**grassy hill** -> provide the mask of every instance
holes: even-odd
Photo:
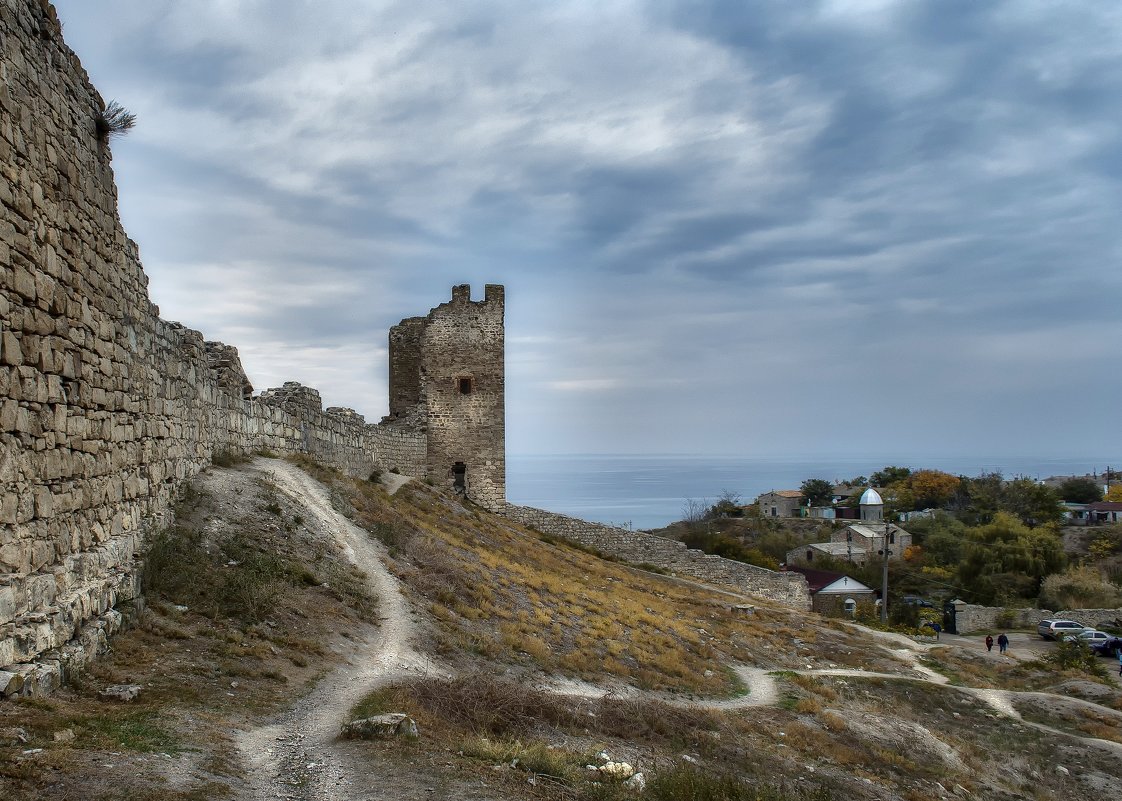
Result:
[[[926,650],[841,623],[599,558],[473,507],[422,482],[412,481],[391,496],[381,483],[349,479],[306,460],[299,465],[324,485],[331,512],[311,507],[284,490],[273,459],[209,470],[192,484],[179,507],[176,526],[153,538],[147,566],[147,603],[110,653],[52,698],[0,703],[0,798],[56,799],[361,798],[728,799],[1059,798],[1082,786],[1114,786],[1122,772],[1122,693],[1107,675],[1031,661],[1000,660],[949,645]],[[354,549],[334,535],[333,513],[376,546],[407,602],[413,643],[429,667],[406,669],[383,655],[393,621],[389,599],[370,590],[373,565],[352,564]],[[406,712],[419,723],[418,740],[335,741],[333,733],[345,720],[385,711]],[[645,775],[645,791],[594,770],[608,759],[627,762]],[[113,683],[143,688],[132,703],[108,702],[99,693]],[[247,754],[242,734],[249,730],[269,747]],[[315,726],[331,726],[331,736],[318,741]],[[1057,762],[1080,767],[1057,773]],[[735,609],[752,602],[754,615]]]

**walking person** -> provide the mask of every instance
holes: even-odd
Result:
[[[1009,644],[1009,640],[1006,634],[1004,632],[999,635],[997,642],[999,646],[999,651],[1001,654],[1005,654],[1007,650]]]
[[[992,636],[987,634],[985,640],[985,644],[987,648],[987,651],[992,651],[993,643],[994,645],[994,640]]]

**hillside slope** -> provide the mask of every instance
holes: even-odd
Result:
[[[645,798],[1061,798],[1075,789],[1103,791],[1122,777],[1122,694],[1112,680],[942,645],[933,648],[611,562],[511,524],[415,480],[390,495],[383,485],[346,478],[312,463],[257,459],[253,463],[211,468],[196,480],[180,505],[176,527],[153,540],[147,567],[148,608],[136,612],[137,625],[117,638],[113,652],[55,698],[0,704],[0,797],[33,799],[376,798],[628,798],[640,790],[584,767],[624,759],[645,775]],[[403,710],[420,724],[420,739],[372,742],[340,740],[334,734],[352,716]],[[130,704],[104,700],[99,691],[122,682],[143,688]]]

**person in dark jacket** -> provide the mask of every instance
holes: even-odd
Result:
[[[987,635],[985,639],[985,644],[987,648],[987,651],[992,651],[992,649],[994,642],[992,635]]]
[[[999,652],[1002,654],[1006,653],[1009,643],[1009,639],[1005,633],[1001,633],[998,638],[997,641],[999,648]]]

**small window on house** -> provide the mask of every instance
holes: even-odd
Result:
[[[472,385],[472,379],[469,377],[461,377],[457,379],[457,385],[459,393],[465,395],[471,394],[473,388]]]

